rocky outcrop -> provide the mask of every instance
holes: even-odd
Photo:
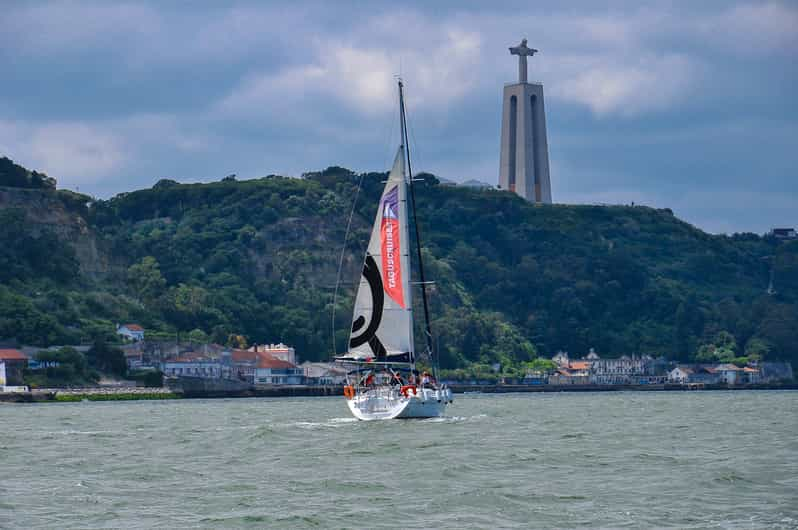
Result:
[[[87,220],[90,198],[62,190],[48,190],[0,187],[0,209],[9,208],[17,208],[24,211],[33,236],[45,229],[57,235],[59,239],[66,242],[74,249],[80,265],[81,274],[94,278],[107,275],[113,267],[114,262],[105,246]]]

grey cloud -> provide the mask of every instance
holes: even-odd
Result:
[[[6,10],[9,30],[0,34],[0,69],[11,74],[0,87],[0,149],[13,158],[56,175],[62,184],[103,195],[149,185],[162,176],[192,180],[214,179],[231,172],[253,177],[275,172],[291,175],[337,163],[358,170],[386,169],[395,136],[395,74],[401,71],[407,82],[413,129],[418,145],[418,167],[455,179],[496,181],[501,84],[515,79],[515,64],[505,49],[525,35],[541,52],[531,63],[532,76],[545,81],[555,198],[565,201],[647,202],[668,206],[698,225],[711,230],[763,230],[771,224],[796,223],[778,197],[798,195],[793,169],[798,161],[791,143],[798,115],[790,93],[797,80],[794,57],[798,8],[788,3],[737,3],[714,0],[700,3],[619,2],[536,5],[520,2],[498,5],[473,2],[410,3],[400,8],[394,3],[332,3],[240,2],[228,7],[212,2],[185,4],[94,2],[15,4]],[[745,208],[737,195],[729,196],[728,208],[707,209],[684,197],[722,189],[762,192],[780,205],[758,213]]]

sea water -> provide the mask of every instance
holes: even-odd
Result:
[[[349,417],[344,398],[188,400],[0,405],[0,528],[301,528],[305,527],[558,528],[797,528],[798,519],[798,391],[729,391],[725,392],[643,392],[458,395],[443,419],[359,422]]]

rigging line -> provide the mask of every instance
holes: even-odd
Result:
[[[414,157],[418,163],[418,167],[426,167],[423,160],[422,154],[415,136],[415,130],[412,126],[409,119],[406,114],[405,119],[406,126],[413,144]],[[427,172],[425,169],[420,172]],[[404,106],[407,107],[407,105]]]
[[[379,129],[381,132],[377,138],[387,138],[387,149],[384,151],[382,167],[388,167],[392,160],[391,147],[393,144],[395,116],[398,111],[392,111],[383,122],[383,126]],[[353,211],[356,210],[357,193],[359,193],[362,188],[363,179],[365,174],[371,172],[367,170],[360,172],[360,178],[355,199],[353,203]],[[368,247],[368,237],[365,243],[361,240],[356,243],[358,245],[357,249],[364,257]],[[350,226],[352,221],[352,214],[351,212],[347,231],[348,235]],[[344,244],[344,250],[346,247],[346,240]],[[340,275],[340,265],[339,267],[339,277]],[[334,353],[336,352],[334,347]]]
[[[342,268],[350,230],[358,198],[362,185],[363,180],[365,173],[361,172],[359,178],[347,224],[344,241],[339,259],[338,269],[336,283],[334,291],[331,318],[331,327],[334,357],[337,353],[337,349],[335,333],[335,313],[337,301],[337,296],[340,284]]]
[[[400,79],[399,84],[401,125],[408,167],[409,182],[413,217],[416,239],[419,271],[425,320],[425,332],[428,351],[433,371],[433,375],[437,378],[438,375],[435,369],[436,364],[433,349],[431,327],[429,313],[429,308],[427,296],[424,271],[421,248],[420,230],[416,213],[416,201],[411,162],[410,155],[410,146],[408,145],[406,112],[404,103],[403,84]]]
[[[381,139],[387,137],[387,143],[383,144],[387,146],[384,153],[383,163],[381,167],[391,167],[390,165],[393,161],[395,154],[394,150],[395,145],[394,141],[395,129],[394,129],[396,121],[398,110],[394,109],[390,114],[386,116],[386,120],[384,124],[383,132],[380,136]]]
[[[418,143],[415,136],[415,130],[411,125],[406,111],[405,112],[405,134],[409,131],[410,137],[408,145],[412,139],[415,158],[418,160],[421,167],[425,167],[423,163],[420,149],[418,147]],[[437,378],[439,374],[439,356],[434,354],[432,346],[433,336],[429,325],[425,331],[427,335],[428,344],[428,348],[427,352],[431,362],[434,376]],[[436,283],[433,281],[425,281],[422,285],[423,294],[427,303],[425,285]],[[440,337],[435,337],[436,346],[434,351],[438,352],[439,341]],[[414,221],[415,219],[415,200],[413,205],[414,211]],[[429,322],[429,316],[427,312],[426,316],[428,324]],[[404,107],[406,109],[407,105],[405,103]],[[417,238],[419,242],[420,246],[420,239]],[[419,255],[419,262],[421,262]],[[409,152],[408,159],[409,161]]]

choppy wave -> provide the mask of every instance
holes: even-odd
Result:
[[[798,415],[783,413],[797,408],[798,393],[628,393],[613,394],[477,395],[455,400],[447,417],[415,421],[360,422],[349,416],[344,400],[306,399],[185,400],[151,404],[78,404],[61,407],[3,407],[2,421],[8,428],[0,432],[0,528],[103,527],[232,527],[396,527],[478,528],[491,527],[570,528],[574,527],[795,528],[798,517],[795,494],[798,473],[795,439]]]

